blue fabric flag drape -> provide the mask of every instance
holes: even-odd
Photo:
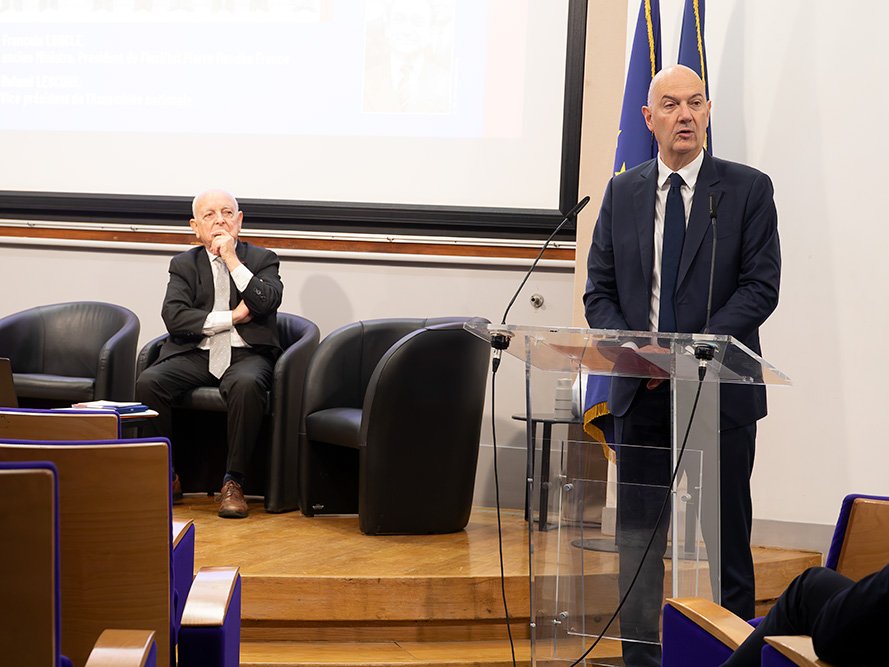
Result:
[[[684,65],[692,69],[700,76],[704,83],[706,98],[710,100],[709,87],[709,73],[706,63],[706,52],[704,36],[705,14],[705,0],[685,0],[680,38],[678,58],[678,64]],[[705,143],[705,148],[711,155],[713,154],[711,130],[712,126],[708,125]]]
[[[651,159],[657,155],[656,141],[646,125],[641,110],[647,103],[648,90],[653,77],[661,69],[660,18],[659,0],[641,0],[627,73],[614,164],[615,175]],[[610,385],[610,377],[589,375],[587,379],[584,395],[584,409],[583,422],[585,432],[601,443],[613,442],[613,431],[612,418],[607,409],[607,401]],[[605,448],[608,455],[612,456],[612,450]]]

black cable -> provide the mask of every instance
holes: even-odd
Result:
[[[656,535],[665,510],[673,494],[673,490],[692,425],[703,383],[703,379],[706,369],[702,367],[704,372],[699,371],[699,379],[695,396],[685,433],[674,467],[670,482],[649,540],[631,581],[614,612],[591,646],[568,667],[574,667],[584,660],[596,647],[617,617],[631,592],[640,574]]]
[[[501,350],[495,350],[492,366],[491,381],[491,421],[494,475],[499,557],[501,592],[513,667],[516,667],[516,662],[514,641],[511,630],[509,610],[506,596],[501,517],[499,477],[497,455],[495,407],[495,396],[496,374],[500,364]]]

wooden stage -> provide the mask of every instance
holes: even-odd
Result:
[[[456,534],[429,536],[366,536],[359,533],[357,517],[304,517],[299,513],[267,514],[260,502],[252,503],[248,520],[219,520],[213,498],[191,495],[173,509],[176,519],[192,518],[196,526],[196,566],[238,565],[242,576],[242,629],[241,664],[253,666],[445,666],[509,667],[512,663],[501,593],[496,514],[493,509],[475,508],[467,529]],[[520,512],[506,511],[502,516],[505,585],[518,665],[530,665],[527,527]],[[764,606],[774,599],[794,576],[810,565],[821,564],[821,554],[759,547],[754,552],[757,569],[757,597]],[[602,659],[590,664],[621,664],[616,644],[603,642],[596,650]],[[598,554],[603,576],[614,577],[616,554]]]

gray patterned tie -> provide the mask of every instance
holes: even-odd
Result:
[[[231,362],[231,331],[224,331],[209,337],[209,370],[216,378],[221,378]],[[217,269],[214,281],[214,311],[229,310],[230,287],[229,272],[227,266],[221,257],[214,258]]]

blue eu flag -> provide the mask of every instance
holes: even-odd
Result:
[[[709,89],[709,73],[706,63],[706,53],[704,37],[705,9],[705,0],[685,0],[679,47],[678,64],[684,65],[692,69],[700,76],[704,83],[706,98],[710,100]],[[705,142],[705,149],[712,155],[713,151],[712,144],[711,128],[708,124]]]
[[[620,173],[655,157],[657,153],[656,141],[646,125],[641,110],[647,103],[647,95],[652,78],[661,69],[660,44],[660,16],[658,0],[641,0],[627,74],[621,113],[614,165],[615,174]]]
[[[659,0],[641,0],[627,73],[615,155],[614,170],[615,175],[656,157],[657,153],[656,141],[646,125],[641,110],[647,103],[647,95],[652,78],[661,69],[660,20]],[[590,375],[587,380],[584,396],[584,409],[583,422],[585,432],[601,443],[613,442],[613,424],[607,406],[610,383],[610,377]],[[605,447],[608,456],[613,458],[613,452]]]

